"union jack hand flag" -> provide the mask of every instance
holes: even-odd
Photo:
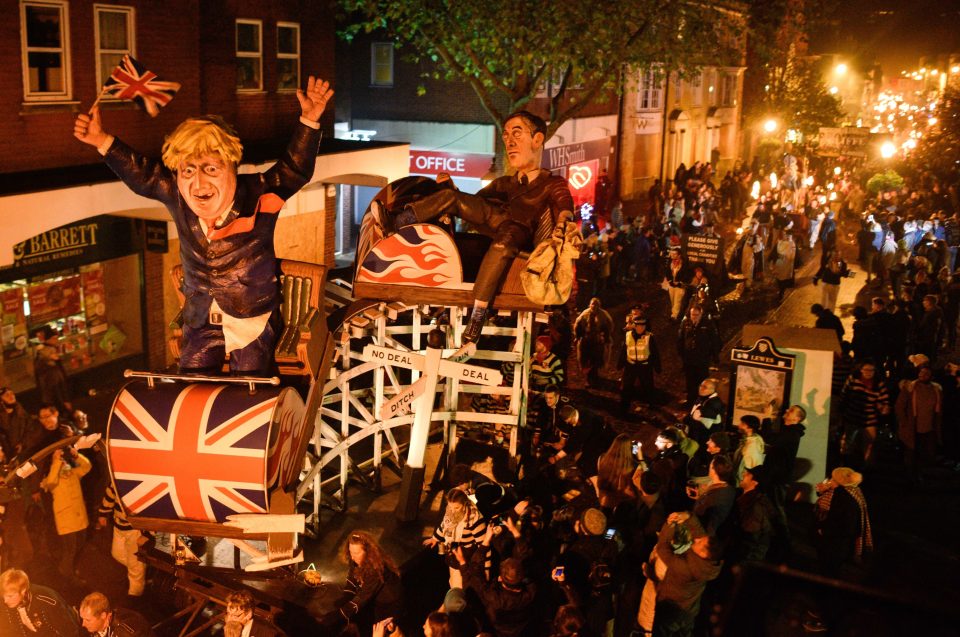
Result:
[[[124,55],[123,60],[113,71],[109,79],[105,83],[100,95],[109,95],[116,98],[134,101],[152,117],[156,117],[159,113],[159,109],[169,103],[181,86],[179,83],[159,80],[157,75],[144,67],[129,55]]]
[[[193,384],[185,387],[181,384],[159,383],[152,389],[141,383],[131,383],[122,390],[115,403],[108,430],[108,456],[116,490],[128,515],[166,519],[222,522],[233,513],[265,513],[268,507],[266,479],[268,438],[278,390],[271,388],[251,395],[240,385]]]

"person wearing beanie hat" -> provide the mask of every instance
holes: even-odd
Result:
[[[549,335],[541,335],[535,340],[534,354],[531,358],[531,366],[529,380],[529,386],[532,391],[541,392],[551,385],[558,386],[564,382],[564,372],[562,360],[552,352],[553,342]]]
[[[579,522],[579,527],[582,532],[588,535],[598,536],[604,534],[607,529],[607,519],[605,514],[600,510],[596,508],[588,508],[581,514]]]
[[[617,559],[618,547],[617,542],[604,536],[609,526],[607,516],[598,508],[588,508],[582,512],[576,525],[577,535],[566,551],[561,554],[558,564],[564,567],[564,580],[583,602],[581,607],[586,617],[589,634],[602,634],[607,621],[613,617],[612,586],[612,566]]]
[[[466,592],[461,588],[451,588],[445,595],[441,608],[441,612],[452,613],[465,611],[467,607],[467,601]]]

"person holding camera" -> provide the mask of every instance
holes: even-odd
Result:
[[[58,569],[62,576],[69,579],[74,578],[74,567],[77,553],[89,523],[84,497],[80,481],[92,468],[91,462],[74,448],[54,450],[49,470],[40,487],[52,495],[54,523],[60,542],[60,558]]]
[[[428,548],[436,548],[441,555],[445,555],[449,571],[449,583],[451,588],[462,588],[464,580],[460,561],[454,557],[454,551],[459,550],[462,555],[469,556],[480,549],[480,543],[487,530],[487,522],[463,489],[453,488],[446,493],[446,504],[443,518],[432,536],[423,541],[423,545]]]

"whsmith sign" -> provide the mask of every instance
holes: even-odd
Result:
[[[145,248],[145,225],[143,220],[105,215],[101,215],[44,232],[15,245],[13,251],[14,265],[0,269],[0,280],[10,280],[29,277],[137,253]]]
[[[607,137],[601,139],[554,147],[544,148],[542,167],[547,170],[554,170],[593,159],[602,159],[610,156],[615,145],[613,137]]]

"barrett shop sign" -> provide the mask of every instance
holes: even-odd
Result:
[[[138,252],[144,248],[144,220],[101,215],[44,232],[14,245],[14,260],[12,266],[0,268],[0,281],[29,277],[115,258]]]
[[[492,156],[481,154],[456,153],[433,151],[411,150],[410,157],[410,174],[435,175],[439,173],[447,173],[452,177],[462,177],[480,179],[489,171],[491,166]]]

